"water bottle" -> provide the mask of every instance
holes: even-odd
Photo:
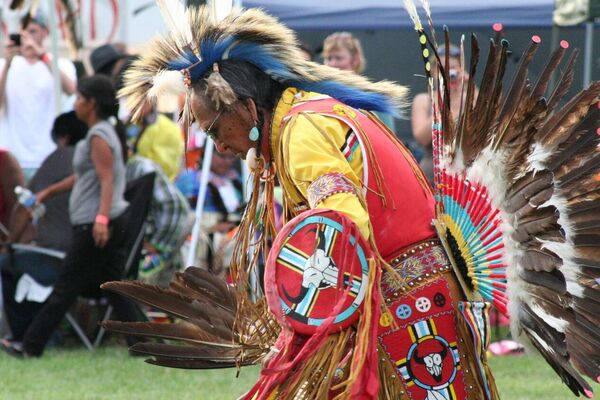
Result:
[[[17,196],[18,202],[24,207],[28,209],[29,209],[35,204],[36,200],[35,195],[28,189],[20,186],[16,186],[14,190],[14,192]]]
[[[24,208],[28,209],[31,214],[33,224],[36,224],[39,220],[45,213],[46,209],[44,204],[38,203],[35,195],[28,189],[20,186],[16,186],[14,191],[17,196],[18,201]]]

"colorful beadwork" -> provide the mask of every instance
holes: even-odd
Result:
[[[318,178],[308,186],[307,195],[308,193],[308,200],[311,208],[316,208],[316,206],[327,198],[335,194],[342,193],[350,193],[355,194],[357,193],[356,188],[352,182],[345,176],[341,173],[331,173],[323,175]]]

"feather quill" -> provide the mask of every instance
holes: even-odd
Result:
[[[180,340],[192,344],[210,344],[220,347],[230,347],[235,346],[229,341],[224,341],[217,336],[209,334],[198,327],[187,322],[171,323],[126,322],[111,321],[107,321],[102,324],[107,330],[128,335],[133,335],[163,339],[174,340]]]
[[[561,46],[555,50],[551,57],[546,64],[543,71],[539,76],[532,93],[532,97],[537,98],[544,96],[550,81],[551,76],[558,66],[562,60],[564,56],[566,49]]]
[[[226,340],[232,340],[233,333],[231,323],[227,325],[227,320],[219,318],[219,313],[213,311],[207,308],[206,304],[199,301],[159,287],[138,282],[128,281],[122,281],[120,282],[109,282],[102,285],[103,289],[112,291],[123,295],[153,307],[158,308],[198,326],[205,331]]]
[[[579,52],[576,48],[572,53],[557,85],[548,100],[548,105],[551,109],[555,107],[562,99],[565,95],[569,89],[572,83],[574,76],[574,66]]]
[[[178,0],[156,0],[163,19],[164,20],[176,43],[182,48],[191,44],[193,39],[191,30],[188,24],[184,23],[188,19],[185,6]]]
[[[494,148],[497,148],[514,139],[508,128],[523,99],[523,94],[527,81],[527,74],[529,65],[538,48],[538,42],[532,41],[529,47],[525,52],[522,58],[518,69],[507,95],[498,119],[498,125],[497,132],[494,138]]]
[[[455,236],[473,236],[459,250],[460,259],[475,263],[482,257],[469,253],[485,251],[485,245],[469,247],[475,240],[495,246],[490,258],[503,253],[507,271],[506,282],[475,271],[471,273],[473,285],[496,283],[500,287],[507,286],[513,331],[524,333],[575,394],[591,395],[591,388],[575,369],[595,379],[600,375],[597,362],[600,358],[599,335],[595,327],[600,321],[600,264],[600,258],[600,208],[596,205],[600,200],[600,157],[596,149],[600,140],[596,131],[600,110],[597,106],[600,84],[595,82],[557,111],[553,110],[564,95],[572,79],[573,54],[559,83],[547,102],[544,97],[550,76],[564,57],[564,48],[554,52],[533,86],[529,84],[527,68],[539,46],[535,38],[524,54],[507,95],[501,94],[509,44],[504,40],[499,47],[491,43],[478,101],[471,97],[471,82],[467,83],[466,96],[462,101],[457,127],[449,109],[445,90],[442,112],[444,147],[436,149],[443,155],[441,166],[451,166],[453,172],[442,171],[442,196],[452,197],[452,201],[443,201],[438,219],[453,222],[453,231],[474,227]],[[505,293],[495,293],[495,303],[501,310],[506,301]],[[498,235],[490,223],[497,217],[503,229]],[[448,64],[447,60],[439,69],[443,82]],[[472,57],[470,71],[474,75],[477,57]],[[489,197],[487,207],[481,206],[484,195]],[[485,217],[487,225],[477,225]],[[467,187],[482,189],[468,192]]]
[[[479,118],[474,113],[474,106],[476,86],[475,79],[480,49],[476,37],[471,34],[471,55],[469,71],[469,77],[467,82],[466,95],[464,103],[463,114],[460,118],[461,122],[461,126],[458,130],[462,132],[463,142],[461,145],[466,165],[471,164],[476,155],[480,153],[485,144],[485,135],[480,136],[475,128],[475,121]]]

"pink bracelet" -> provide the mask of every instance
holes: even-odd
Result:
[[[51,58],[49,54],[47,53],[45,53],[41,55],[40,58],[41,61],[47,64],[51,61]]]
[[[109,218],[106,216],[101,214],[97,214],[94,222],[103,225],[108,225],[109,223]]]

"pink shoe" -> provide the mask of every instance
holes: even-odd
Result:
[[[511,355],[518,355],[524,353],[524,347],[515,341],[506,339],[507,340],[502,340],[498,342],[491,343],[488,348],[491,354],[498,356]]]

